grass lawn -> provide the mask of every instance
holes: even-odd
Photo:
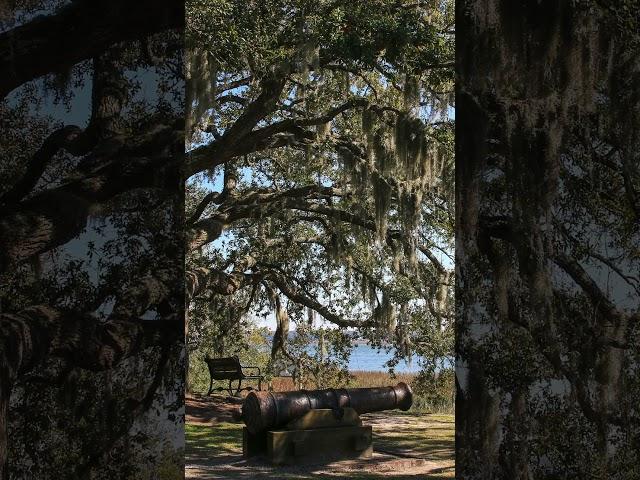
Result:
[[[187,478],[271,478],[294,479],[351,478],[360,480],[375,479],[454,479],[454,415],[441,415],[397,412],[393,411],[363,415],[363,421],[373,426],[375,451],[401,454],[400,461],[410,462],[415,458],[428,460],[432,471],[416,470],[412,467],[396,469],[397,473],[369,471],[364,468],[346,471],[331,466],[291,467],[275,467],[242,459],[242,424],[223,422],[213,425],[185,424],[186,438]]]
[[[220,423],[214,427],[206,425],[190,424],[185,424],[186,448],[186,454],[195,456],[208,455],[213,455],[217,456],[233,454],[232,455],[242,454],[242,424],[234,423]]]

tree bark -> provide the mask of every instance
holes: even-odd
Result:
[[[72,181],[52,190],[47,190],[13,206],[12,210],[0,213],[0,271],[4,271],[10,266],[61,245],[76,237],[84,228],[90,216],[103,214],[110,201],[119,195],[137,188],[156,188],[161,192],[173,187],[173,183],[179,176],[178,158],[150,158],[144,157],[132,158],[132,153],[125,148],[115,150],[106,156],[92,160],[101,166],[97,167],[83,178]],[[163,131],[172,137],[176,134],[170,127]]]
[[[4,72],[0,79],[0,98],[3,98],[14,89],[23,84],[45,74],[67,70],[77,63],[98,55],[117,42],[144,38],[155,33],[182,27],[184,23],[184,4],[175,0],[165,0],[159,1],[145,0],[133,2],[122,0],[79,0],[66,5],[51,15],[38,17],[26,24],[0,34],[0,71]]]

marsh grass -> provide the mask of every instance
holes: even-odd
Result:
[[[388,372],[371,371],[350,371],[351,378],[346,386],[352,388],[364,388],[384,386],[395,385],[399,382],[404,382],[410,385],[412,381],[416,378],[416,374],[399,373],[392,377]],[[271,382],[272,387],[274,391],[286,391],[295,390],[294,383],[290,377],[274,377]],[[306,385],[307,388],[315,388],[315,386],[310,385]]]

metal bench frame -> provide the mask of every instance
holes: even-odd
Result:
[[[262,381],[264,378],[259,367],[255,366],[241,366],[238,356],[218,358],[211,358],[207,356],[204,359],[209,369],[210,377],[210,386],[207,395],[211,395],[214,390],[219,391],[227,390],[230,395],[234,395],[234,389],[232,385],[234,381],[239,381],[235,392],[236,397],[241,390],[254,390],[252,386],[242,387],[242,380],[258,380],[258,390],[261,391]],[[213,380],[228,380],[229,384],[227,388],[221,387],[213,388]],[[258,372],[250,375],[245,374],[243,370],[253,370]]]

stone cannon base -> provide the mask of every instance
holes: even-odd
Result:
[[[290,424],[286,429],[265,431],[254,435],[244,426],[243,431],[243,456],[250,457],[263,454],[274,464],[296,465],[325,463],[337,460],[371,458],[373,451],[371,426],[362,426],[362,422],[354,411],[347,411],[342,419],[333,419],[333,412],[329,410],[313,410],[301,418]]]

